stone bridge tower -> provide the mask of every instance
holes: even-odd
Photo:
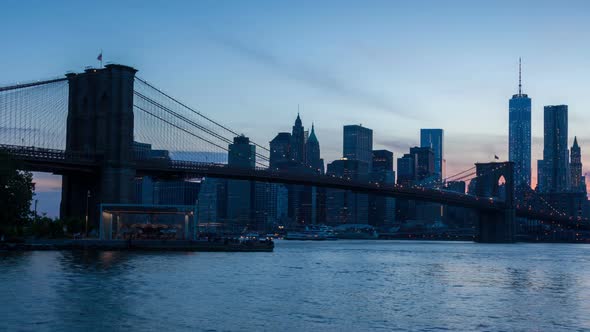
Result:
[[[101,69],[88,69],[83,73],[66,75],[69,85],[69,93],[66,142],[66,152],[86,153],[95,157],[95,171],[91,174],[74,172],[63,175],[62,186],[62,198],[60,212],[62,218],[69,217],[84,219],[88,203],[89,225],[95,225],[98,217],[98,204],[103,203],[131,203],[133,196],[133,180],[135,173],[133,158],[133,132],[134,127],[133,100],[135,69],[127,66],[111,64]]]
[[[476,163],[476,195],[486,199],[490,198],[504,201],[505,205],[504,209],[496,211],[479,211],[478,227],[476,241],[484,243],[510,243],[515,242],[515,217],[514,194],[514,162],[492,162],[490,163]],[[504,178],[504,190],[501,191],[501,179]],[[502,191],[504,194],[504,199],[500,198]]]

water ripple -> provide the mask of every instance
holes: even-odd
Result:
[[[54,252],[0,253],[0,330],[45,331],[267,331],[285,330],[370,331],[581,331],[590,329],[590,263],[588,246],[560,244],[481,245],[470,243],[379,241],[340,241],[325,243],[279,242],[274,253],[136,253],[114,252]]]

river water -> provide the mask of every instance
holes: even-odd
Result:
[[[0,253],[0,331],[288,331],[292,330],[347,331],[383,330],[410,331],[590,331],[590,246],[573,244],[531,244],[493,245],[453,242],[367,241],[341,241],[330,242],[298,242],[278,241],[274,253],[221,253],[53,252]]]

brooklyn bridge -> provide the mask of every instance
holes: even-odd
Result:
[[[133,200],[133,179],[139,176],[182,179],[206,177],[301,185],[336,189],[408,200],[428,202],[471,209],[478,213],[476,241],[488,243],[510,243],[516,240],[516,223],[518,218],[536,220],[556,229],[587,229],[589,224],[587,219],[562,213],[543,200],[535,199],[533,190],[529,200],[516,199],[513,177],[513,163],[506,162],[475,163],[474,167],[458,174],[476,181],[475,196],[446,190],[443,182],[409,185],[389,185],[320,174],[282,171],[269,167],[268,149],[262,145],[254,143],[260,150],[256,153],[255,167],[236,167],[227,165],[228,145],[239,132],[230,129],[230,124],[222,123],[174,98],[136,75],[136,69],[124,65],[110,64],[100,69],[88,69],[81,73],[69,73],[60,78],[0,87],[0,148],[16,159],[24,170],[55,173],[62,176],[62,195],[60,211],[62,217],[84,218],[87,214],[91,225],[98,222],[100,204],[130,204]],[[138,148],[143,144],[172,151],[190,151],[190,154],[173,153],[164,157],[141,153]],[[505,195],[499,195],[501,177],[504,181]],[[87,198],[87,192],[94,194]]]

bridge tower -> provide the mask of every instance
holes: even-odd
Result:
[[[72,172],[63,175],[60,213],[62,218],[69,217],[84,219],[88,208],[89,225],[95,225],[98,218],[98,204],[103,203],[131,203],[133,195],[133,180],[135,173],[133,158],[133,130],[134,126],[133,107],[133,98],[135,69],[127,66],[111,64],[102,69],[88,69],[83,73],[71,73],[66,75],[69,85],[69,93],[66,140],[66,152],[86,153],[95,156],[96,167],[93,174]]]
[[[501,191],[500,181],[504,177],[504,183],[505,207],[501,210],[496,211],[486,210],[479,211],[478,230],[476,241],[484,243],[511,243],[515,242],[515,217],[514,194],[514,162],[492,162],[490,163],[476,163],[476,195],[487,199],[491,198],[495,199],[500,197]]]

